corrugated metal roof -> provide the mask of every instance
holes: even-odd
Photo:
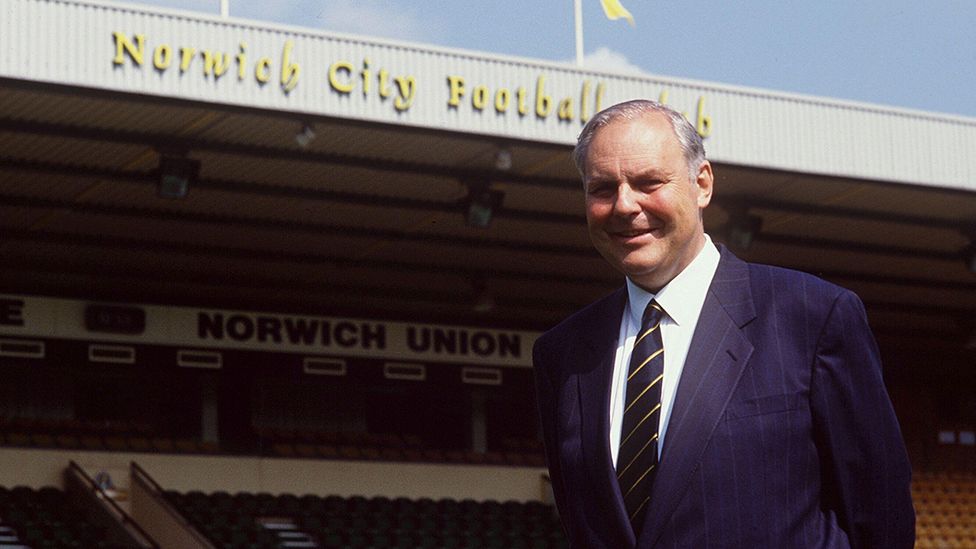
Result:
[[[515,140],[569,145],[599,100],[605,106],[627,98],[667,96],[709,135],[707,146],[712,159],[733,164],[812,174],[974,190],[976,183],[976,119],[671,78],[629,76],[580,70],[566,65],[355,37],[239,20],[83,0],[60,1],[7,0],[0,24],[0,76],[27,82],[42,82],[277,112],[283,116],[238,117],[202,123],[205,138],[228,134],[234,123],[245,141],[270,146],[286,141],[307,117],[331,120],[339,126],[323,123],[321,147],[343,154],[365,150],[386,159],[410,158],[428,163],[444,162],[441,137],[427,134],[430,143],[402,141],[399,128],[423,128],[484,137],[481,141],[454,138],[449,147],[459,154],[452,160],[468,162],[492,157],[492,141]],[[204,53],[226,59],[226,73],[219,77],[205,65]],[[185,72],[176,60],[182,47],[194,49]],[[289,87],[290,71],[282,72],[286,60],[300,68],[294,88]],[[389,126],[368,130],[339,121],[373,122]],[[166,131],[162,121],[149,114],[148,127]],[[132,122],[148,115],[119,112]],[[59,40],[37,42],[30,36],[53,36]],[[93,115],[106,112],[102,104],[92,103]],[[264,80],[261,58],[267,59],[268,82]],[[170,121],[186,122],[188,111]],[[68,121],[83,123],[82,113]],[[560,104],[567,117],[559,119]]]

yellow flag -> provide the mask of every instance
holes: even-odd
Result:
[[[627,9],[622,6],[619,0],[601,0],[602,7],[607,17],[612,20],[623,18],[627,19],[632,26],[636,26],[633,17]]]

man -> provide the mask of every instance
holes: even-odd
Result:
[[[533,350],[540,410],[553,492],[573,549],[679,547],[906,549],[914,544],[914,515],[910,495],[910,466],[882,377],[878,352],[860,301],[853,293],[800,272],[743,262],[705,235],[701,215],[713,195],[713,172],[696,131],[679,113],[652,101],[630,101],[600,112],[583,129],[574,156],[584,182],[587,221],[592,242],[604,258],[627,277],[624,287],[570,317],[540,338]]]

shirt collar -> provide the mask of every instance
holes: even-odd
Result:
[[[708,235],[704,234],[706,241],[702,249],[687,267],[655,294],[646,291],[628,278],[626,280],[631,318],[639,325],[644,311],[651,300],[655,299],[670,318],[679,326],[692,322],[697,318],[707,291],[719,262],[720,254]]]

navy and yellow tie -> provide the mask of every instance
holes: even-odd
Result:
[[[653,299],[644,311],[641,327],[633,348],[626,386],[626,399],[617,460],[617,476],[626,509],[635,532],[639,536],[641,523],[647,508],[658,459],[658,447],[664,356],[660,326],[664,311]]]

